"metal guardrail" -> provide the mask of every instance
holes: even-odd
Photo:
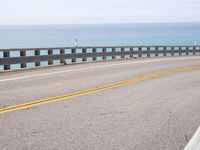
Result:
[[[127,55],[128,57],[126,58],[139,58],[143,56],[144,55],[146,55],[146,57],[151,57],[151,55],[158,56],[163,55],[161,56],[166,56],[171,55],[169,56],[180,55],[178,56],[185,55],[200,55],[200,46],[106,46],[100,46],[96,47],[70,47],[48,48],[39,48],[5,49],[0,49],[0,53],[2,53],[2,58],[0,58],[0,66],[3,66],[3,70],[10,70],[12,64],[20,64],[20,68],[25,68],[27,67],[27,63],[35,63],[35,67],[40,66],[41,66],[41,62],[46,61],[48,62],[48,66],[53,65],[53,61],[55,60],[59,60],[61,65],[62,64],[67,64],[65,60],[70,59],[72,63],[76,63],[77,58],[81,58],[83,62],[88,60],[86,59],[88,58],[92,58],[92,61],[97,61],[98,56],[99,57],[103,58],[100,60],[107,60],[107,57],[111,57],[112,59],[116,59],[117,55],[121,57],[121,59],[125,59]],[[12,56],[9,54],[13,52],[18,52],[20,56]],[[31,52],[35,54],[32,56],[27,56],[28,52]],[[41,54],[41,51],[46,51],[46,54]],[[53,52],[56,51],[56,54]]]

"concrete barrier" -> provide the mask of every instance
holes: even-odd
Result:
[[[23,68],[27,68],[27,63],[34,63],[36,67],[41,66],[41,62],[45,62],[44,61],[48,62],[46,66],[54,65],[53,60],[58,60],[60,65],[61,64],[68,64],[66,60],[71,60],[71,63],[76,63],[78,58],[82,58],[82,62],[88,61],[86,60],[91,57],[92,61],[98,61],[98,58],[101,57],[100,61],[101,60],[107,60],[107,57],[111,57],[111,59],[117,59],[117,56],[120,56],[121,59],[134,58],[139,58],[143,57],[144,54],[146,58],[147,57],[152,57],[153,54],[155,57],[162,56],[170,56],[195,55],[199,55],[200,53],[200,46],[99,46],[95,47],[70,47],[48,48],[40,48],[6,49],[0,49],[0,51],[3,55],[0,59],[0,66],[3,66],[3,71],[11,69],[11,65],[16,64],[20,64],[20,69]],[[11,56],[10,53],[14,52],[18,52],[21,54],[18,56]],[[32,56],[28,56],[27,53],[30,52],[31,51],[35,54]],[[46,51],[47,53],[46,54],[42,54],[41,51]],[[56,51],[56,54],[54,54],[54,51]],[[82,52],[77,52],[78,50]]]

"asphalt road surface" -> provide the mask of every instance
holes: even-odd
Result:
[[[26,103],[64,95],[75,92],[83,91],[121,82],[140,77],[160,73],[169,70],[177,70],[177,68],[191,68],[195,66],[200,67],[200,56],[189,56],[185,57],[154,58],[135,60],[125,60],[93,63],[79,64],[45,68],[2,73],[0,75],[0,149],[17,150],[36,149],[34,150],[47,149],[78,149],[91,150],[95,149],[99,150],[106,149],[111,150],[125,149],[148,150],[182,150],[190,140],[200,125],[200,68],[183,71],[178,71],[172,74],[161,76],[127,84],[123,84],[112,88],[105,89],[101,91],[89,92],[84,95],[78,94],[74,97],[59,100],[55,102],[50,102],[30,108],[1,113],[1,109],[17,106]]]

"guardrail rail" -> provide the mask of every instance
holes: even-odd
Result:
[[[54,65],[55,60],[59,61],[58,65],[59,64],[64,64],[82,62],[90,60],[91,61],[108,60],[108,56],[111,59],[123,59],[136,58],[147,57],[170,56],[193,55],[200,55],[200,46],[106,46],[100,46],[96,47],[71,47],[49,48],[26,48],[18,49],[20,48],[14,49],[0,49],[0,65],[3,71],[8,70],[12,70],[11,65],[19,65],[19,69],[24,68],[28,68],[27,65],[29,63],[34,63],[34,67],[43,66],[47,66]],[[46,65],[41,65],[41,62],[46,62]],[[72,62],[68,62],[69,59]],[[79,61],[76,60],[79,59]]]

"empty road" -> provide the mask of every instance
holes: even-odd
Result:
[[[0,149],[7,150],[32,149],[36,150],[49,149],[69,149],[100,150],[104,149],[113,150],[129,149],[144,150],[182,150],[190,140],[200,125],[200,56],[184,56],[182,57],[173,57],[125,60],[93,63],[78,64],[19,71],[13,72],[0,73]]]

